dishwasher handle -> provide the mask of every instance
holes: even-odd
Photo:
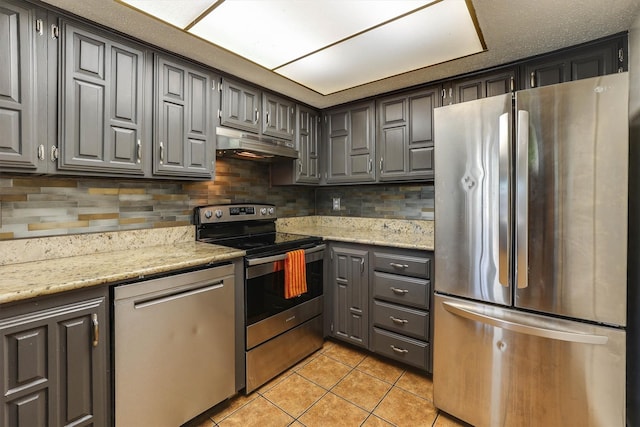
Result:
[[[188,297],[224,287],[223,279],[218,281],[202,286],[194,288],[178,290],[174,292],[168,293],[158,297],[155,297],[134,302],[134,309],[141,309]]]

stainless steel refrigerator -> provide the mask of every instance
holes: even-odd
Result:
[[[622,73],[517,92],[514,98],[508,94],[435,109],[435,215],[434,402],[439,408],[475,426],[594,426],[625,426],[625,338],[627,281],[628,119],[628,74]]]

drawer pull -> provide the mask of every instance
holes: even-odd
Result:
[[[395,318],[394,316],[389,316],[389,317],[394,323],[399,324],[404,324],[408,323],[408,320],[404,319]]]
[[[402,264],[391,262],[390,265],[391,267],[401,269],[405,269],[409,267],[410,266],[406,264]]]
[[[405,349],[404,349],[393,346],[395,345],[390,345],[390,346],[394,352],[402,354],[408,353],[410,351]]]
[[[401,295],[407,294],[409,291],[406,289],[401,289],[393,287],[390,287],[390,290],[396,294]]]

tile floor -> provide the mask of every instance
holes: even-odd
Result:
[[[467,425],[437,410],[432,404],[432,382],[429,376],[339,342],[327,341],[322,348],[282,374],[249,395],[236,396],[210,413],[204,421],[200,418],[194,427],[229,427],[233,426],[252,427],[302,427],[361,426],[365,427],[396,426],[462,427]]]

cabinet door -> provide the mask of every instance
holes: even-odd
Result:
[[[38,166],[36,134],[36,94],[34,88],[37,80],[35,59],[36,39],[46,37],[35,33],[35,11],[28,3],[22,2],[16,3],[5,1],[0,1],[0,136],[0,166],[1,170],[14,169],[34,170]]]
[[[346,183],[369,182],[375,181],[375,171],[373,167],[375,136],[375,104],[371,102],[331,110],[326,114],[327,126],[327,183]]]
[[[260,120],[259,120],[261,100],[260,91],[256,88],[251,87],[225,78],[222,81],[222,96],[220,121],[221,125],[227,126],[256,133],[260,133]]]
[[[525,89],[587,78],[604,75],[626,70],[626,62],[624,52],[624,37],[615,37],[599,42],[569,49],[530,61],[525,62],[522,68],[522,75],[521,80]]]
[[[368,251],[336,247],[332,248],[333,278],[334,311],[333,334],[337,337],[363,347],[368,348]]]
[[[515,79],[516,73],[515,67],[510,69],[500,70],[466,79],[456,80],[452,82],[453,103],[458,103],[499,95],[515,91],[516,85]]]
[[[143,175],[145,171],[143,160],[143,145],[149,144],[150,139],[143,128],[145,95],[144,90],[145,52],[138,46],[100,35],[95,32],[67,22],[62,22],[61,57],[62,70],[61,81],[61,94],[62,98],[60,115],[61,131],[59,168],[65,170],[78,170]]]
[[[262,131],[263,134],[288,140],[293,139],[295,121],[295,104],[292,102],[268,93],[263,93],[262,100],[263,100],[262,107],[263,116]]]
[[[214,172],[215,153],[213,121],[211,117],[211,106],[212,78],[207,71],[190,64],[156,55],[156,82],[157,86],[156,113],[156,136],[154,144],[154,174],[185,177],[197,177],[210,178]]]
[[[378,102],[378,134],[376,154],[379,171],[378,180],[383,181],[398,181],[433,178],[433,109],[440,105],[440,86],[412,93],[383,99]]]
[[[297,117],[298,135],[297,133],[299,156],[298,163],[297,182],[312,183],[319,183],[320,180],[318,143],[320,138],[320,114],[316,111],[299,105]]]
[[[77,302],[60,304],[47,309],[34,311],[28,310],[21,314],[0,320],[1,352],[3,395],[0,410],[0,424],[10,426],[108,425],[108,419],[108,324],[106,310],[106,296]]]

